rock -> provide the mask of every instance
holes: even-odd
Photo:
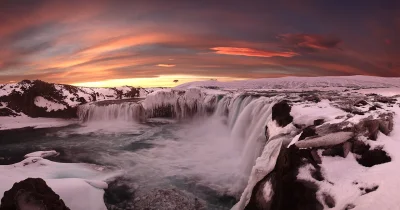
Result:
[[[364,100],[360,100],[358,101],[353,105],[358,107],[368,105],[368,102]]]
[[[272,120],[275,120],[279,126],[284,127],[289,124],[293,121],[293,117],[290,115],[291,107],[288,103],[288,102],[284,100],[285,101],[280,101],[280,102],[275,104],[272,108]]]
[[[344,209],[344,210],[348,210],[353,209],[356,207],[354,204],[347,204]]]
[[[245,209],[250,210],[323,210],[323,205],[318,200],[316,194],[318,190],[318,186],[312,182],[303,180],[297,180],[298,168],[304,164],[304,155],[308,155],[295,147],[285,148],[287,147],[282,147],[276,163],[275,169],[257,184],[258,187],[253,188],[252,195],[248,204]],[[262,195],[263,186],[270,181],[272,188],[272,193],[273,195],[270,200],[266,200],[262,201],[263,198],[259,195]]]
[[[320,169],[322,168],[318,167],[314,169],[310,169],[310,173],[312,177],[318,181],[322,181],[325,180],[325,179],[322,174]]]
[[[361,155],[368,151],[370,148],[370,146],[361,141],[356,141],[358,140],[354,141],[353,140],[352,148],[352,152],[356,154]]]
[[[321,164],[322,162],[322,161],[317,152],[318,151],[314,149],[310,151],[310,153],[313,159],[317,164]]]
[[[16,117],[14,116],[19,116],[19,114],[14,112],[14,111],[8,108],[0,108],[0,116],[11,116]]]
[[[324,119],[317,119],[316,121],[315,119],[313,125],[316,126],[322,125],[324,123]]]
[[[3,199],[2,197],[1,201],[0,210],[31,210],[35,209],[42,210],[69,210],[69,208],[65,206],[64,202],[60,198],[46,183],[43,179],[37,178],[29,178],[14,184],[12,188],[4,193]]]
[[[367,120],[365,121],[364,122],[364,126],[367,130],[368,131],[367,135],[369,139],[374,140],[376,140],[378,135],[379,128],[380,122],[377,120]]]
[[[378,164],[382,164],[391,161],[391,157],[384,151],[381,149],[372,149],[374,150],[369,150],[363,153],[360,157],[356,159],[358,163],[366,167],[371,167]]]
[[[316,136],[317,135],[315,131],[315,127],[313,126],[309,126],[304,129],[303,130],[299,138],[299,141],[306,139],[308,137]]]
[[[386,135],[389,135],[390,133],[393,129],[394,124],[393,121],[393,114],[391,113],[385,113],[387,114],[382,114],[379,116],[380,122],[379,126],[379,130]]]
[[[331,157],[339,156],[344,157],[343,144],[338,144],[340,145],[335,145],[328,148],[322,152],[322,155],[325,156],[333,156]]]
[[[375,100],[382,103],[393,104],[398,100],[394,98],[385,97],[381,96],[380,97],[376,97],[376,98]]]
[[[345,142],[343,145],[343,156],[345,159],[351,150],[352,148],[352,143],[350,142]]]
[[[376,186],[368,187],[363,190],[366,192],[361,195],[367,194],[371,192],[375,191],[380,187],[378,185],[374,185]]]
[[[327,193],[323,193],[322,196],[326,205],[330,208],[336,207],[335,206],[335,201],[333,197],[329,194]]]
[[[125,209],[146,210],[157,210],[161,209],[166,210],[176,210],[180,209],[191,210],[205,210],[206,208],[205,202],[189,194],[174,188],[170,189],[159,189],[147,190],[142,192],[138,191],[135,192],[135,197],[139,197],[139,199],[134,199],[133,205]]]
[[[331,146],[335,145],[340,144],[352,138],[354,134],[352,133],[354,132],[338,132],[334,133],[328,134],[327,135],[311,139],[296,142],[295,145],[299,148],[309,148],[322,147]]]

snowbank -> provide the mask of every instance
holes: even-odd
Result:
[[[5,130],[23,128],[27,127],[40,128],[61,127],[67,126],[73,124],[77,124],[78,122],[77,120],[67,119],[69,120],[64,119],[52,118],[32,118],[25,116],[19,116],[17,117],[0,117],[0,130]]]
[[[89,209],[98,210],[107,210],[103,200],[104,189],[108,187],[104,180],[109,177],[106,173],[102,172],[101,168],[86,164],[72,163],[60,163],[54,162],[38,157],[28,157],[28,158],[18,163],[11,165],[0,165],[0,196],[3,197],[3,193],[11,188],[14,183],[21,181],[29,177],[34,178],[43,178],[49,186],[56,192],[70,209],[79,210],[85,210]],[[38,152],[37,154],[43,154],[43,152]]]

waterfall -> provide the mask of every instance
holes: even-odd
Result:
[[[102,106],[94,104],[90,104],[82,105],[78,107],[78,115],[79,119],[83,122],[111,121],[118,121],[135,122],[133,121],[141,122],[145,120],[146,118],[145,112],[143,107],[140,103],[128,102],[117,104],[110,104]]]
[[[273,159],[267,154],[275,154],[281,147],[271,145],[267,138],[266,133],[271,137],[283,132],[282,128],[278,127],[272,119],[272,106],[282,98],[278,96],[268,97],[240,94],[216,94],[204,93],[200,89],[178,90],[167,89],[150,93],[143,102],[139,103],[128,102],[117,104],[111,104],[103,106],[93,104],[83,105],[78,108],[78,115],[82,122],[107,121],[145,121],[146,118],[159,117],[173,117],[179,119],[185,119],[197,116],[208,116],[214,120],[222,120],[225,125],[229,128],[230,132],[229,142],[232,146],[234,154],[240,155],[238,163],[237,171],[233,171],[236,180],[227,193],[238,196],[245,188],[248,195],[251,191],[254,180],[255,167],[262,167],[264,164],[273,166],[276,160],[275,155]]]
[[[168,90],[163,90],[154,92],[148,95],[144,101],[143,105],[149,117],[171,117],[179,119],[184,119],[189,118],[195,116],[203,116],[207,114],[212,114],[215,110],[219,96],[212,94],[205,94],[199,89],[177,90],[170,89]]]

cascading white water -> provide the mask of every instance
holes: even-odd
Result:
[[[196,115],[199,116],[205,115],[213,112],[217,104],[218,95],[210,94],[204,94],[201,90],[197,89],[189,89],[184,91],[180,90],[174,90],[167,90],[157,91],[152,93],[148,95],[143,103],[143,105],[149,117],[169,116],[179,119],[183,119],[191,117]]]
[[[110,121],[121,121],[132,122],[136,121],[137,122],[144,121],[146,116],[143,107],[140,103],[126,102],[125,103],[115,104],[111,104],[100,106],[95,104],[91,104],[83,105],[78,107],[78,112],[77,112],[79,119],[83,122],[87,122]]]
[[[236,166],[231,167],[233,176],[234,184],[230,184],[226,192],[232,195],[239,196],[245,187],[257,158],[261,155],[266,144],[267,140],[265,133],[266,126],[272,123],[272,107],[280,99],[276,97],[261,97],[249,95],[233,95],[206,94],[197,89],[183,91],[163,90],[149,95],[143,103],[132,103],[110,104],[105,106],[101,106],[93,104],[80,106],[78,110],[78,115],[83,122],[111,121],[141,121],[146,117],[157,117],[156,111],[171,111],[173,117],[179,119],[183,119],[194,116],[209,116],[213,111],[213,116],[203,118],[211,121],[203,121],[210,124],[201,130],[208,130],[210,134],[206,137],[210,140],[199,144],[207,144],[198,148],[205,151],[198,151],[198,156],[193,157],[192,165],[201,160],[196,159],[204,154],[219,158],[230,151],[239,158],[235,161]],[[221,144],[211,142],[221,140],[221,136],[217,135],[213,137],[213,133],[219,133],[218,130],[224,130],[216,125],[226,126],[226,142],[224,139],[224,144],[231,144],[223,148],[219,149],[214,147],[221,147]],[[209,177],[218,177],[219,172],[215,174],[209,174]],[[213,155],[206,153],[210,147]],[[215,120],[223,123],[212,124]],[[187,157],[183,162],[192,158]],[[210,167],[212,172],[215,169]],[[200,167],[197,171],[202,171]],[[222,172],[226,174],[227,170]],[[205,135],[200,133],[200,136]]]

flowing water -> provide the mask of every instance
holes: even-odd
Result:
[[[90,163],[122,169],[124,173],[120,181],[130,189],[146,189],[175,187],[190,193],[206,201],[209,209],[217,208],[228,209],[234,205],[244,188],[255,160],[260,154],[266,141],[264,133],[265,126],[271,117],[271,108],[274,100],[262,97],[241,96],[235,98],[223,97],[216,105],[214,114],[210,116],[196,116],[191,119],[176,121],[165,119],[148,119],[144,122],[143,108],[136,103],[132,102],[118,104],[98,105],[86,105],[79,110],[82,124],[59,128],[45,129],[16,132],[10,135],[0,143],[0,164],[8,164],[20,161],[26,153],[41,150],[55,150],[62,152],[60,156],[52,158],[50,160],[65,162],[81,162]]]

